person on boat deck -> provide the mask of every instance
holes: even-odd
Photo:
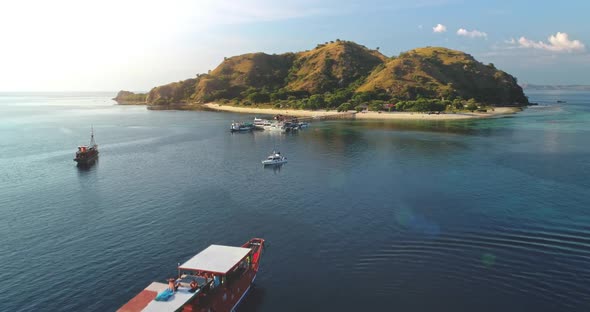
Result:
[[[175,291],[176,289],[175,280],[173,278],[169,278],[168,281],[168,289],[172,291]]]
[[[194,279],[193,279],[190,284],[191,290],[194,291],[198,288],[198,282]]]
[[[177,291],[179,286],[180,286],[180,279],[178,280],[171,278],[169,278],[168,281],[168,289],[172,290],[173,291]]]

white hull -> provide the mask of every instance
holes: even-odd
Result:
[[[285,131],[285,129],[281,127],[275,126],[264,126],[264,130],[276,131],[283,132]]]
[[[282,164],[287,163],[287,160],[271,161],[266,160],[262,161],[262,164],[266,166],[269,165],[278,165]]]

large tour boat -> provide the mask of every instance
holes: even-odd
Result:
[[[98,150],[98,146],[95,142],[93,128],[91,128],[91,140],[89,145],[85,146],[79,146],[74,159],[79,165],[87,165],[93,163],[98,157],[99,152]]]
[[[264,239],[258,238],[253,238],[240,247],[212,245],[199,253],[178,267],[179,277],[171,279],[166,283],[154,282],[120,308],[117,312],[136,312],[140,311],[151,312],[193,311],[197,312],[206,311],[233,311],[240,303],[249,290],[256,277],[259,268],[260,260],[264,246]]]

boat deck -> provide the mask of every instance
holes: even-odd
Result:
[[[184,305],[200,293],[200,289],[199,289],[191,293],[189,287],[180,286],[174,293],[174,294],[169,300],[165,301],[159,301],[153,300],[141,311],[150,312],[172,312],[180,310]]]
[[[181,285],[171,298],[166,301],[154,301],[157,295],[168,288],[168,284],[157,282],[152,283],[141,292],[119,309],[117,312],[129,312],[150,311],[154,312],[177,311],[194,297],[201,292],[202,288],[213,281],[212,279],[205,279],[201,277],[183,277],[181,280]],[[194,292],[190,292],[189,282],[194,279],[201,285],[198,290]]]
[[[174,294],[168,293],[168,283],[153,282],[119,309],[118,312],[137,312],[141,311],[158,312],[171,312],[185,310],[190,311],[199,310],[206,308],[217,311],[233,311],[248,291],[257,274],[264,240],[256,238],[249,241],[241,247],[214,245],[210,246],[178,267],[179,271],[186,270],[176,281],[179,285]],[[193,293],[190,287],[192,281],[196,281],[199,286]],[[191,274],[195,272],[204,276]],[[166,301],[159,301],[164,299],[168,297]],[[208,274],[214,274],[214,278]],[[155,299],[161,294],[157,301]],[[165,290],[167,294],[162,294]]]
[[[168,285],[163,283],[156,282],[152,282],[152,283],[127,303],[117,310],[117,312],[136,312],[141,311],[152,301],[156,298],[157,294],[167,289]]]

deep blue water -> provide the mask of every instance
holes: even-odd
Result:
[[[320,122],[295,135],[257,133],[231,135],[227,130],[231,120],[243,120],[252,116],[210,112],[149,111],[142,107],[112,105],[111,94],[0,94],[0,281],[0,311],[114,311],[153,281],[174,275],[176,265],[213,243],[239,245],[252,237],[263,237],[270,242],[255,286],[240,311],[347,311],[358,310],[415,311],[590,311],[590,93],[577,92],[533,92],[528,93],[531,100],[543,104],[513,116],[488,120],[444,122]],[[88,143],[91,123],[101,152],[99,163],[87,170],[79,170],[72,160],[76,145]],[[260,162],[272,149],[278,149],[290,159],[280,170],[262,169]]]

